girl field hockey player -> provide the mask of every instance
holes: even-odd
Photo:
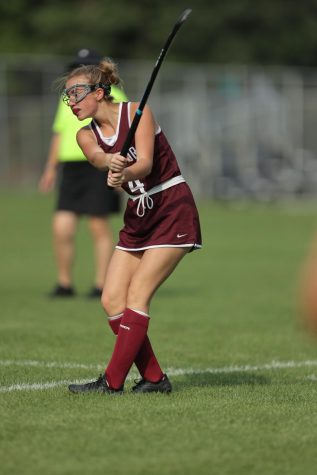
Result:
[[[149,106],[145,107],[127,157],[120,156],[133,117],[138,110],[138,103],[129,102],[113,103],[110,93],[111,86],[121,84],[116,65],[107,57],[98,65],[82,66],[72,71],[63,81],[64,86],[63,97],[79,120],[92,118],[91,123],[77,132],[77,141],[89,162],[98,169],[108,173],[108,185],[114,188],[121,187],[128,195],[123,227],[108,267],[101,300],[110,326],[116,337],[114,349],[104,373],[95,381],[84,384],[71,384],[68,389],[74,393],[98,391],[107,394],[122,393],[125,380],[131,367],[135,362],[142,379],[131,389],[137,393],[157,392],[168,393],[172,390],[170,381],[159,365],[148,336],[150,303],[156,291],[172,272],[186,254],[201,247],[201,236],[198,212],[191,192],[181,173],[175,156],[162,130],[155,120]]]

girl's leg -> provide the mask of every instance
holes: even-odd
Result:
[[[155,248],[140,252],[129,252],[115,249],[108,267],[102,297],[102,303],[105,310],[109,316],[120,314],[126,307],[135,308],[143,312],[148,313],[151,299],[153,295],[158,288],[174,270],[179,262],[189,250],[185,248]]]
[[[109,316],[108,321],[111,328],[114,334],[118,335],[119,330],[123,315],[126,306],[128,290],[131,280],[142,259],[143,253],[130,253],[116,249],[113,254],[106,278],[102,300],[103,305]],[[155,382],[159,381],[163,378],[163,373],[153,351],[150,341],[147,335],[146,335],[139,351],[135,358],[135,363],[142,377],[147,380]]]
[[[111,258],[107,271],[102,298],[102,303],[108,315],[114,315],[119,313],[126,308],[126,299],[128,288],[132,275],[139,263],[142,254],[136,253],[133,254],[115,249]],[[111,389],[107,383],[104,374],[96,381],[84,384],[73,384],[69,385],[69,390],[74,393],[95,392],[110,393],[115,392],[115,389]]]
[[[179,248],[162,248],[148,250],[144,252],[138,264],[135,268],[133,275],[130,274],[130,283],[128,287],[127,298],[127,308],[124,313],[121,321],[117,339],[112,357],[106,369],[105,374],[108,385],[114,389],[119,389],[123,384],[126,377],[144,342],[147,332],[149,322],[149,318],[147,314],[152,296],[158,287],[162,284],[175,268],[182,257],[186,254],[187,250]]]
[[[113,252],[110,262],[108,266],[101,300],[104,310],[110,316],[118,315],[126,309],[128,291],[132,277],[140,263],[142,257],[142,253],[136,252],[128,252],[116,249]]]
[[[140,262],[132,276],[128,291],[127,300],[127,307],[132,308],[136,308],[148,314],[152,297],[155,292],[174,270],[182,258],[187,254],[188,250],[187,248],[153,248],[145,251]]]
[[[155,383],[161,381],[164,375],[161,368],[155,355],[150,341],[148,335],[146,335],[139,351],[134,361],[135,364],[138,369],[141,376],[143,380],[149,381]],[[118,335],[119,330],[122,319],[124,312],[112,317],[109,317],[108,321],[111,328],[114,334]]]
[[[155,291],[171,273],[188,250],[177,248],[163,248],[146,251],[142,254],[131,253],[115,250],[108,269],[102,300],[105,309],[110,315],[118,313],[119,307],[129,302],[148,310],[151,299]],[[144,343],[147,331],[149,318],[143,310],[126,308],[123,314],[115,346],[112,357],[105,371],[105,375],[94,382],[82,385],[75,384],[68,386],[72,392],[101,391],[107,393],[121,389],[127,374]],[[138,287],[140,292],[139,299],[136,298],[135,294]],[[130,288],[132,292],[130,297]]]

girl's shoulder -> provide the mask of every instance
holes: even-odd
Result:
[[[77,139],[78,140],[85,141],[88,136],[89,138],[92,136],[91,133],[92,132],[91,123],[82,127],[78,130],[76,135]]]
[[[87,124],[79,129],[78,132],[78,134],[84,135],[85,134],[90,131],[91,131],[91,122],[88,124]]]

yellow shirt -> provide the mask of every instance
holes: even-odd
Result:
[[[91,122],[91,118],[81,121],[80,122],[72,112],[70,107],[65,104],[61,99],[59,103],[53,124],[53,132],[60,135],[59,161],[65,162],[76,161],[84,161],[86,158],[77,143],[76,136],[78,130]],[[127,100],[125,93],[119,88],[113,85],[111,89],[111,94],[114,99],[114,102],[122,102]]]

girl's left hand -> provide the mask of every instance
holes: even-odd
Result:
[[[117,187],[121,187],[122,183],[124,183],[124,178],[122,172],[113,172],[110,170],[109,169],[107,181],[108,186],[115,188]]]

